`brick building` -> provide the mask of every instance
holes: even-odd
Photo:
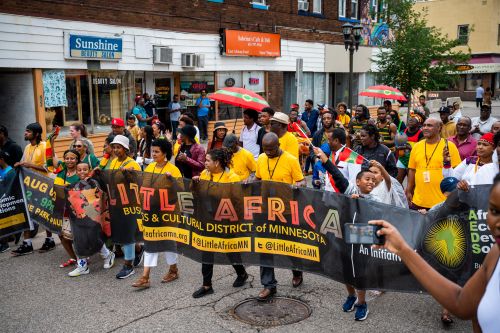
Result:
[[[83,122],[97,138],[109,131],[111,117],[123,117],[133,106],[134,96],[147,92],[155,96],[159,109],[166,107],[174,94],[180,95],[183,108],[194,112],[194,101],[203,87],[210,92],[229,85],[243,86],[264,96],[275,109],[287,111],[289,103],[312,98],[317,103],[333,104],[347,99],[348,56],[344,49],[341,27],[346,21],[363,25],[362,46],[355,57],[355,92],[374,82],[369,70],[372,47],[388,36],[388,30],[377,15],[384,5],[382,0],[344,0],[332,1],[310,0],[180,0],[174,1],[156,0],[142,1],[118,0],[106,2],[94,0],[85,1],[67,0],[4,0],[0,4],[0,100],[6,109],[0,116],[0,123],[8,124],[18,142],[22,140],[23,125],[36,120],[43,124],[57,123],[65,128],[75,122]],[[214,102],[211,120],[228,120],[241,119],[240,110]],[[296,61],[303,58],[303,81],[299,97],[295,85]],[[15,125],[8,122],[15,117]]]

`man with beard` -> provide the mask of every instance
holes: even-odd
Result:
[[[26,126],[24,135],[24,139],[30,142],[25,148],[23,156],[20,162],[15,163],[15,168],[20,166],[32,169],[44,175],[47,175],[45,166],[46,162],[46,143],[42,139],[42,126],[38,123],[32,123]],[[31,240],[30,229],[23,232],[24,240],[22,244],[18,248],[11,253],[15,256],[20,256],[33,253],[32,238]],[[51,232],[47,231],[45,242],[39,250],[39,252],[46,252],[55,248],[55,243]]]
[[[359,146],[361,146],[360,132],[362,128],[365,124],[368,124],[368,120],[365,116],[366,112],[365,111],[366,106],[362,105],[358,105],[355,109],[354,118],[352,118],[348,126],[348,132],[350,140],[350,145],[353,151]]]
[[[313,147],[321,147],[324,143],[328,143],[328,133],[333,132],[334,128],[334,118],[332,113],[328,111],[322,115],[322,126],[321,130],[317,131],[313,137],[312,142]],[[309,157],[311,160],[312,165],[314,165],[317,157],[314,152],[312,147],[310,147],[310,153]]]
[[[118,135],[122,135],[128,138],[129,142],[129,151],[128,149],[129,156],[135,159],[137,154],[137,143],[132,134],[125,128],[125,124],[123,120],[120,118],[113,118],[111,123],[112,131],[113,132],[109,134]]]

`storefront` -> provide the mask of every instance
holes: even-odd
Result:
[[[325,45],[321,43],[282,40],[280,34],[234,30],[225,30],[224,35],[166,31],[73,21],[66,21],[6,14],[0,14],[0,39],[5,40],[17,40],[22,37],[27,48],[20,50],[16,44],[5,44],[0,65],[0,80],[3,85],[13,87],[3,96],[5,101],[11,105],[1,117],[3,123],[15,118],[20,106],[26,114],[22,119],[22,124],[11,125],[13,136],[22,140],[23,127],[30,121],[39,121],[47,131],[54,124],[63,128],[59,141],[68,138],[70,125],[77,122],[85,124],[91,136],[103,139],[110,130],[110,120],[115,117],[122,117],[133,108],[135,97],[147,92],[156,102],[158,112],[164,111],[175,94],[180,97],[182,108],[196,117],[196,100],[203,89],[210,93],[225,87],[243,87],[262,95],[277,110],[283,110],[285,73],[295,72],[296,58],[304,59],[305,86],[304,97],[312,95],[318,103],[328,100],[328,79],[325,73]],[[218,120],[225,121],[239,133],[242,118],[241,109],[228,105],[213,102],[210,117],[211,123]],[[19,95],[25,100],[34,95],[29,106],[18,104]],[[18,81],[24,83],[17,86],[10,84]],[[19,29],[15,30],[8,28],[15,24]]]

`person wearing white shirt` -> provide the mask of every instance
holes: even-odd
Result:
[[[179,102],[179,97],[177,94],[173,96],[173,100],[170,103],[168,107],[169,107],[170,119],[172,127],[172,131],[173,137],[176,137],[178,125],[179,125],[179,119],[181,115],[181,105]]]
[[[260,128],[261,127],[257,125],[258,113],[256,110],[250,109],[245,109],[243,118],[244,122],[244,126],[241,132],[240,139],[240,145],[245,149],[249,151],[253,154],[255,160],[258,158],[260,151],[260,147],[257,143],[258,133]]]
[[[458,121],[462,116],[462,112],[460,107],[460,103],[457,101],[453,103],[453,107],[451,115],[449,116],[449,120],[454,122],[457,123]]]
[[[492,125],[498,120],[491,116],[491,107],[488,105],[481,105],[480,117],[476,117],[472,118],[472,128],[471,133],[473,137],[477,140],[481,138],[481,136],[489,132],[490,132]]]

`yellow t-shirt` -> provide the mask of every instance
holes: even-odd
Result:
[[[351,119],[349,115],[345,114],[343,115],[339,114],[337,120],[346,128],[348,127],[350,120]]]
[[[140,130],[139,126],[135,125],[134,127],[127,126],[127,130],[131,133],[132,137],[138,142],[140,141],[140,137],[139,139],[140,134]]]
[[[206,169],[201,172],[200,176],[200,180],[205,180],[214,182],[219,183],[236,183],[241,181],[239,176],[230,170],[231,171],[225,171],[222,173],[212,174],[207,170]]]
[[[24,152],[22,159],[22,161],[27,162],[34,164],[38,166],[45,166],[46,162],[46,142],[42,141],[40,143],[34,146],[30,144],[29,144],[25,147]]]
[[[110,168],[108,169],[113,170],[124,169],[131,170],[142,171],[141,167],[139,165],[136,161],[129,157],[127,157],[123,162],[119,162],[118,159],[119,158],[115,158],[111,161]]]
[[[145,173],[149,173],[160,174],[170,173],[172,177],[176,178],[180,178],[183,176],[182,175],[180,171],[176,166],[171,163],[168,163],[161,168],[160,167],[156,167],[157,162],[152,162],[154,163],[149,164],[144,171]]]
[[[289,132],[286,132],[280,139],[279,137],[280,148],[284,151],[288,152],[289,153],[293,156],[298,159],[299,157],[299,145],[297,139],[294,135]]]
[[[238,175],[241,180],[245,180],[249,177],[251,173],[256,171],[256,163],[254,159],[253,154],[249,151],[241,147],[237,153],[233,154],[231,171]]]
[[[421,207],[430,208],[439,203],[444,201],[445,197],[440,190],[440,183],[443,178],[442,170],[443,168],[443,150],[445,146],[445,140],[441,139],[437,144],[429,144],[425,142],[428,140],[423,140],[416,143],[411,151],[408,167],[415,170],[415,188],[413,196],[413,203]],[[458,150],[453,142],[448,141],[448,147],[451,159],[451,166],[455,168],[461,161]],[[429,174],[423,174],[427,172]]]
[[[446,124],[444,124],[441,130],[440,134],[441,138],[446,139],[456,135],[456,124],[454,121],[450,121]]]
[[[282,151],[280,156],[269,159],[265,153],[259,155],[257,161],[256,176],[258,179],[286,183],[292,185],[299,181],[303,180],[304,178],[298,159],[286,151]]]

